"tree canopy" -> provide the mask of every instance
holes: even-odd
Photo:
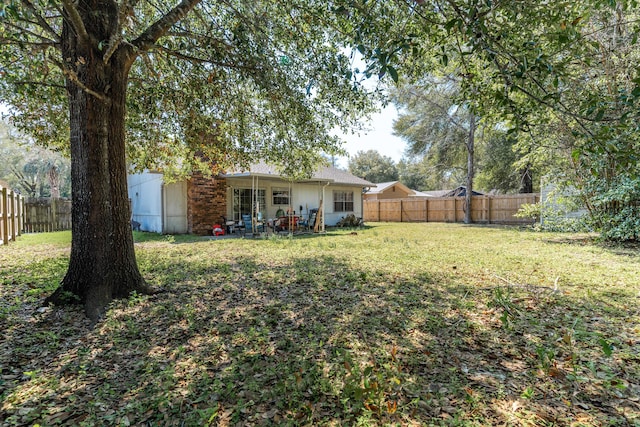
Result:
[[[390,157],[381,155],[377,150],[368,150],[366,151],[359,151],[349,159],[348,169],[350,173],[374,183],[380,183],[398,180],[398,171],[394,161]]]
[[[90,34],[92,53],[107,63],[117,50],[129,45],[134,57],[129,72],[126,106],[127,154],[131,163],[138,168],[154,167],[171,171],[178,164],[187,171],[199,166],[199,157],[222,166],[262,159],[282,163],[291,174],[311,168],[321,152],[336,153],[340,148],[338,141],[328,136],[329,130],[339,125],[347,130],[370,104],[351,65],[352,58],[331,5],[324,2],[228,2],[189,0],[176,5],[152,2],[100,2],[107,5],[95,11],[104,15],[102,33]],[[64,40],[63,21],[71,22],[79,38],[89,25],[78,25],[78,12],[73,3],[21,2],[5,3],[0,15],[4,28],[0,34],[2,76],[0,101],[10,105],[13,123],[43,144],[68,147],[69,129],[65,80],[78,81],[76,66],[61,55]]]

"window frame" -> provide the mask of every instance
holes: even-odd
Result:
[[[355,212],[355,202],[354,191],[340,190],[334,190],[333,194],[334,212],[344,212],[351,213]]]
[[[289,188],[281,187],[272,187],[271,191],[272,201],[272,206],[290,206],[291,196],[291,192]],[[279,192],[281,194],[275,194]]]
[[[266,189],[264,188],[253,189],[249,188],[240,187],[238,188],[233,188],[232,201],[232,218],[237,221],[241,220],[243,214],[252,214],[252,210],[254,199],[253,191],[257,192],[257,198],[260,206],[260,210],[263,214],[266,210]]]

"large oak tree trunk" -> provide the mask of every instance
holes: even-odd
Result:
[[[59,304],[75,300],[84,304],[87,315],[95,321],[112,299],[127,296],[133,291],[145,293],[149,290],[137,267],[130,221],[130,209],[127,193],[125,146],[125,108],[127,77],[131,61],[131,50],[119,50],[105,62],[102,57],[103,51],[75,36],[71,28],[66,25],[63,34],[63,57],[72,70],[67,79],[70,115],[71,140],[72,208],[72,243],[69,267],[60,287],[47,301]],[[92,40],[108,40],[117,26],[117,10],[83,15]],[[71,293],[77,298],[69,298]]]

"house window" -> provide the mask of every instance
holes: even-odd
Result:
[[[290,193],[289,189],[285,188],[272,188],[272,199],[273,205],[290,205]]]
[[[264,214],[266,207],[266,191],[263,189],[259,189],[255,190],[255,196],[253,196],[253,190],[250,188],[237,188],[233,190],[233,219],[237,221],[241,219],[242,214],[252,214],[252,201],[257,203],[256,204],[255,208]]]
[[[353,191],[333,191],[334,207],[334,212],[354,212],[354,195]]]

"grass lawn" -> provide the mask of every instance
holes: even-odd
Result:
[[[0,425],[238,426],[247,425],[379,425],[640,426],[640,250],[636,247],[607,247],[587,235],[541,234],[509,228],[439,224],[381,224],[352,232],[348,230],[310,237],[214,240],[136,233],[138,262],[146,280],[168,291],[151,297],[137,295],[113,303],[105,319],[92,329],[79,308],[37,308],[63,277],[68,259],[70,234],[23,235],[16,243],[0,248]]]

